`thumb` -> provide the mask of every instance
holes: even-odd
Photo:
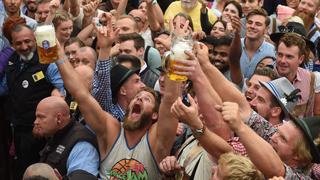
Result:
[[[192,99],[192,96],[188,93],[187,95],[191,106],[197,106],[196,102],[195,101],[193,97]]]

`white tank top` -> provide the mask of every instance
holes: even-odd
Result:
[[[111,150],[106,157],[106,158],[101,161],[100,168],[100,175],[102,179],[112,179],[111,177],[119,179],[130,180],[130,179],[139,180],[155,180],[162,179],[156,161],[153,156],[149,142],[149,130],[146,133],[136,145],[130,148],[128,147],[123,127],[121,127],[120,133]]]

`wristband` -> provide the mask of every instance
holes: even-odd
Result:
[[[59,65],[64,64],[65,60],[63,59],[59,59],[61,60],[57,60],[56,63],[57,64]]]

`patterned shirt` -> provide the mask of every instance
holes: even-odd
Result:
[[[277,131],[277,128],[276,128],[261,116],[257,113],[253,111],[248,119],[245,123],[249,126],[261,137],[265,140],[269,142],[271,141],[271,138],[273,134]],[[295,169],[292,168],[285,164],[284,163],[285,169],[285,179],[296,180],[301,180],[318,179],[315,177],[319,177],[320,172],[320,168],[318,164],[314,164],[310,169],[306,176],[299,168]]]
[[[113,104],[112,101],[111,80],[110,74],[112,61],[109,58],[108,60],[104,60],[100,61],[100,59],[97,63],[96,69],[94,74],[93,85],[92,95],[99,103],[103,110],[104,110],[112,114],[112,116],[116,118],[119,122],[123,122],[125,115],[125,110],[121,108],[119,104]]]

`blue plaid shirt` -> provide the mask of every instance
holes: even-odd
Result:
[[[123,122],[125,115],[125,110],[121,108],[119,104],[113,104],[112,100],[111,81],[110,73],[111,69],[111,63],[112,63],[110,59],[106,60],[100,61],[98,61],[96,67],[94,75],[93,84],[92,96],[98,101],[103,110],[104,110],[110,113],[114,117],[120,121],[118,122]]]

